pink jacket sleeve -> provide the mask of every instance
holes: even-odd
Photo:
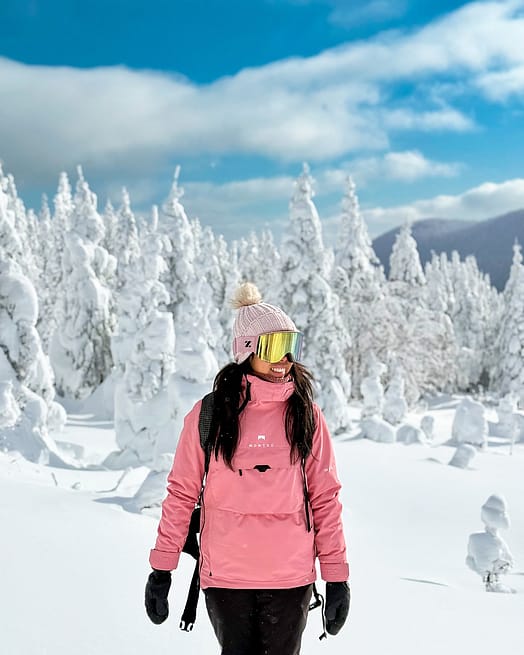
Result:
[[[150,553],[149,562],[154,569],[165,570],[171,570],[177,567],[181,551],[186,541],[191,515],[199,496],[205,467],[204,452],[200,444],[198,425],[201,402],[200,400],[185,418],[183,427],[176,450],[172,468],[168,476],[167,495],[162,505],[162,513],[158,528],[158,533],[155,546]]]
[[[337,475],[333,447],[325,419],[320,409],[315,405],[316,429],[313,438],[312,454],[306,459],[306,473],[308,485],[310,502],[313,515],[313,528],[315,532],[315,543],[322,579],[328,582],[346,581],[349,577],[349,568],[346,556],[346,547],[342,522],[342,506],[338,497],[341,486]]]

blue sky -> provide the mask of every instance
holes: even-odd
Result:
[[[121,185],[127,185],[134,208],[143,212],[166,198],[175,166],[181,163],[187,213],[230,238],[270,226],[278,235],[285,224],[293,181],[307,160],[316,181],[316,200],[328,239],[334,239],[346,175],[353,174],[370,231],[374,236],[406,220],[435,216],[479,220],[524,206],[524,0],[466,3],[456,2],[312,0],[150,0],[105,0],[77,1],[2,0],[0,7],[0,156],[6,172],[13,172],[21,196],[28,205],[38,208],[41,193],[53,195],[60,170],[66,170],[75,182],[75,166],[80,163],[102,207],[108,197],[118,206]]]

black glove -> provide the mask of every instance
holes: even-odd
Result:
[[[145,604],[147,615],[154,624],[161,624],[167,619],[169,612],[168,595],[171,584],[171,571],[166,571],[153,569],[152,573],[149,575],[145,590]]]
[[[350,605],[350,589],[347,582],[326,582],[326,602],[325,607],[326,629],[329,634],[336,635],[342,628],[348,616]]]

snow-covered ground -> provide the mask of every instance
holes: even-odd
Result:
[[[349,622],[340,635],[319,643],[321,628],[319,610],[312,611],[303,641],[303,655],[318,653],[368,655],[518,654],[524,651],[524,578],[524,443],[516,444],[511,455],[508,442],[490,439],[487,451],[477,454],[468,470],[447,466],[455,449],[445,445],[432,446],[377,443],[352,437],[336,439],[336,447],[349,545],[353,601]],[[126,499],[133,495],[149,471],[144,467],[129,471],[101,470],[95,465],[117,446],[111,424],[79,415],[70,417],[64,433],[55,436],[56,441],[82,464],[83,469],[57,468],[30,463],[13,453],[0,453],[0,560],[2,564],[0,602],[0,653],[8,655],[94,655],[167,654],[197,652],[208,654],[219,653],[201,600],[195,631],[185,634],[178,627],[194,562],[185,556],[173,578],[170,619],[160,627],[150,623],[143,608],[143,590],[149,570],[147,557],[155,536],[157,517],[125,511]],[[502,534],[515,558],[515,568],[503,581],[518,591],[514,594],[486,593],[480,578],[465,565],[469,534],[484,529],[479,516],[482,504],[495,492],[505,497],[512,522],[511,528]],[[436,404],[428,411],[434,418],[437,441],[443,444],[450,436],[455,402]],[[422,414],[408,417],[418,426]],[[355,419],[360,411],[352,407]]]

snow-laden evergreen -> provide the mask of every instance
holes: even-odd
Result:
[[[38,315],[38,303],[35,287],[16,262],[5,252],[2,244],[0,248],[0,447],[6,450],[16,450],[32,461],[47,461],[51,452],[55,452],[56,448],[48,433],[49,423],[55,429],[60,429],[64,417],[53,401],[54,397],[53,375],[49,361],[42,349],[36,326]],[[0,188],[0,233],[9,233],[4,228],[11,225],[12,218],[6,194]]]
[[[31,230],[29,223],[25,206],[22,200],[18,195],[17,189],[13,175],[9,173],[5,178],[0,167],[0,188],[3,189],[7,197],[7,207],[12,215],[12,225],[17,237],[16,243],[17,249],[11,253],[10,257],[18,264],[22,273],[28,277],[34,284],[38,276],[38,272],[34,258],[32,249]]]
[[[112,202],[108,199],[105,205],[102,215],[102,219],[104,226],[104,236],[101,243],[102,247],[106,249],[108,253],[116,257],[118,252],[119,246],[117,238],[117,226],[118,218]]]
[[[140,259],[140,251],[138,231],[135,217],[131,207],[131,203],[129,194],[125,186],[122,190],[122,203],[116,215],[116,223],[112,226],[111,219],[110,208],[106,208],[109,214],[105,217],[108,222],[110,229],[114,229],[113,240],[113,253],[117,261],[117,279],[116,288],[119,289],[126,283],[127,274],[131,269],[130,262]]]
[[[373,353],[370,353],[367,360],[367,372],[361,383],[360,391],[362,398],[362,418],[366,418],[372,416],[382,417],[384,400],[384,387],[382,380],[387,368],[385,364],[377,359]]]
[[[42,337],[44,348],[48,353],[52,336],[56,328],[59,312],[60,299],[63,294],[65,235],[70,230],[73,207],[73,199],[71,186],[67,174],[63,171],[59,177],[58,188],[53,200],[54,212],[52,217],[47,252],[42,265],[42,285],[46,290],[43,297],[43,301],[40,306],[39,331]],[[47,225],[40,226],[41,232],[41,238],[47,237]],[[51,251],[54,256],[48,256]]]
[[[456,379],[456,344],[452,323],[443,306],[436,306],[429,301],[427,283],[421,266],[416,242],[412,235],[409,223],[405,223],[397,236],[390,258],[390,267],[388,288],[390,293],[390,316],[394,326],[395,341],[390,355],[401,365],[405,373],[406,389],[406,396],[409,402],[413,402],[423,393],[451,389]]]
[[[281,258],[270,231],[265,230],[259,235],[252,232],[247,239],[239,239],[238,244],[238,260],[241,279],[251,281],[256,284],[265,299],[269,302],[277,301],[272,296],[278,286],[280,279]]]
[[[408,408],[405,396],[405,380],[400,366],[396,366],[390,379],[384,395],[383,416],[389,423],[396,425],[402,422],[406,415]]]
[[[502,394],[513,392],[519,397],[521,406],[524,406],[524,268],[520,245],[515,243],[513,261],[509,278],[504,291],[504,309],[495,348],[496,356],[496,362],[493,374],[493,386]]]
[[[195,266],[198,249],[193,229],[181,201],[184,191],[178,184],[180,168],[177,167],[169,196],[162,208],[159,219],[159,229],[169,238],[171,247],[166,260],[168,265],[165,281],[170,298],[169,307],[173,314],[177,338],[176,343],[176,352],[179,374],[187,380],[199,383],[212,380],[218,369],[218,360],[215,351],[222,355],[223,343],[215,341],[210,318],[212,313],[210,304],[213,294],[207,280]]]
[[[173,419],[177,416],[177,402],[170,390],[171,377],[175,370],[175,333],[172,315],[167,309],[170,297],[160,278],[166,267],[162,254],[165,242],[157,230],[157,221],[153,220],[148,233],[144,234],[140,246],[137,242],[121,270],[125,273],[125,281],[117,296],[118,325],[112,340],[112,346],[115,364],[115,431],[120,451],[107,458],[106,466],[133,466],[142,463],[154,464],[155,458],[165,449],[174,451]]]
[[[305,334],[304,362],[314,371],[318,381],[319,393],[319,404],[332,419],[332,427],[335,432],[346,429],[350,424],[348,405],[351,389],[351,380],[347,367],[350,361],[350,336],[341,319],[338,296],[334,293],[328,281],[330,273],[328,259],[323,244],[320,220],[313,199],[313,180],[305,164],[303,170],[295,184],[295,189],[290,205],[290,224],[284,236],[281,248],[282,258],[282,272],[280,300],[281,305]]]
[[[208,296],[209,323],[213,334],[213,348],[219,368],[231,360],[231,315],[228,292],[237,287],[240,279],[239,270],[233,271],[227,244],[222,236],[217,237],[208,225],[199,232],[199,235],[195,267],[207,282],[206,289]],[[231,276],[235,279],[231,285],[228,281]]]
[[[42,200],[42,206],[36,227],[37,231],[36,247],[34,253],[39,273],[35,286],[39,301],[39,313],[37,327],[41,340],[44,352],[48,352],[50,339],[55,328],[55,313],[57,289],[50,285],[51,274],[50,269],[54,257],[49,257],[49,249],[53,247],[54,243],[53,227],[50,209],[45,194]]]
[[[230,262],[227,245],[223,237],[216,238],[210,227],[202,229],[199,222],[194,222],[195,246],[195,271],[200,277],[197,292],[199,296],[198,308],[208,332],[208,345],[212,348],[213,357],[205,357],[203,361],[207,361],[210,370],[198,376],[202,381],[207,380],[210,374],[216,373],[216,367],[222,367],[231,360],[231,328],[229,324],[231,311],[227,294],[227,281],[232,272],[227,270]]]
[[[507,544],[500,535],[498,531],[510,528],[510,521],[505,498],[497,494],[492,494],[486,501],[481,509],[481,519],[485,526],[484,532],[471,534],[468,541],[466,563],[472,570],[480,575],[487,591],[492,592],[512,593],[514,590],[501,582],[499,578],[509,572],[513,566],[514,558]]]
[[[495,357],[494,348],[495,335],[500,319],[500,296],[491,285],[489,277],[480,272],[474,257],[468,257],[462,262],[457,252],[453,252],[450,261],[444,252],[439,256],[433,255],[431,262],[427,263],[426,268],[428,305],[435,311],[443,311],[451,318],[456,345],[456,366],[457,376],[456,383],[459,389],[468,390],[482,384],[487,385]]]
[[[340,229],[335,247],[335,266],[341,267],[347,274],[350,280],[358,279],[363,280],[372,279],[376,274],[376,269],[379,265],[378,259],[373,249],[371,239],[360,211],[360,207],[355,185],[352,178],[348,177],[346,184],[346,191],[342,201],[342,210],[340,224]]]
[[[16,262],[22,261],[23,257],[23,243],[17,231],[15,213],[7,193],[8,179],[4,174],[0,165],[0,251],[3,259],[9,259]]]
[[[423,287],[426,282],[419,256],[416,242],[412,235],[411,226],[409,222],[405,222],[395,240],[390,257],[390,261],[389,280],[393,282],[402,282],[408,284],[410,288],[417,287]]]
[[[105,282],[114,276],[117,261],[99,244],[104,234],[104,225],[97,211],[97,197],[91,191],[79,168],[79,176],[70,219],[70,229],[64,236],[64,246],[61,294],[57,301],[56,320],[60,328],[54,332],[50,347],[50,355],[55,373],[57,389],[60,394],[80,399],[88,396],[110,375],[113,364],[110,345],[110,340],[114,327],[111,291]]]
[[[486,410],[482,403],[475,400],[469,397],[464,397],[457,407],[455,413],[452,426],[452,433],[450,443],[454,445],[468,444],[484,448],[487,446],[488,425],[486,417]]]
[[[350,356],[349,370],[351,375],[353,395],[358,398],[362,380],[366,374],[366,362],[377,353],[379,359],[386,359],[386,354],[391,351],[394,338],[391,328],[393,324],[389,311],[390,304],[383,271],[373,250],[367,228],[361,215],[355,186],[352,179],[348,178],[342,204],[340,227],[340,237],[336,243],[334,265],[331,276],[331,284],[340,301],[340,311],[343,323],[349,331],[352,345]]]

